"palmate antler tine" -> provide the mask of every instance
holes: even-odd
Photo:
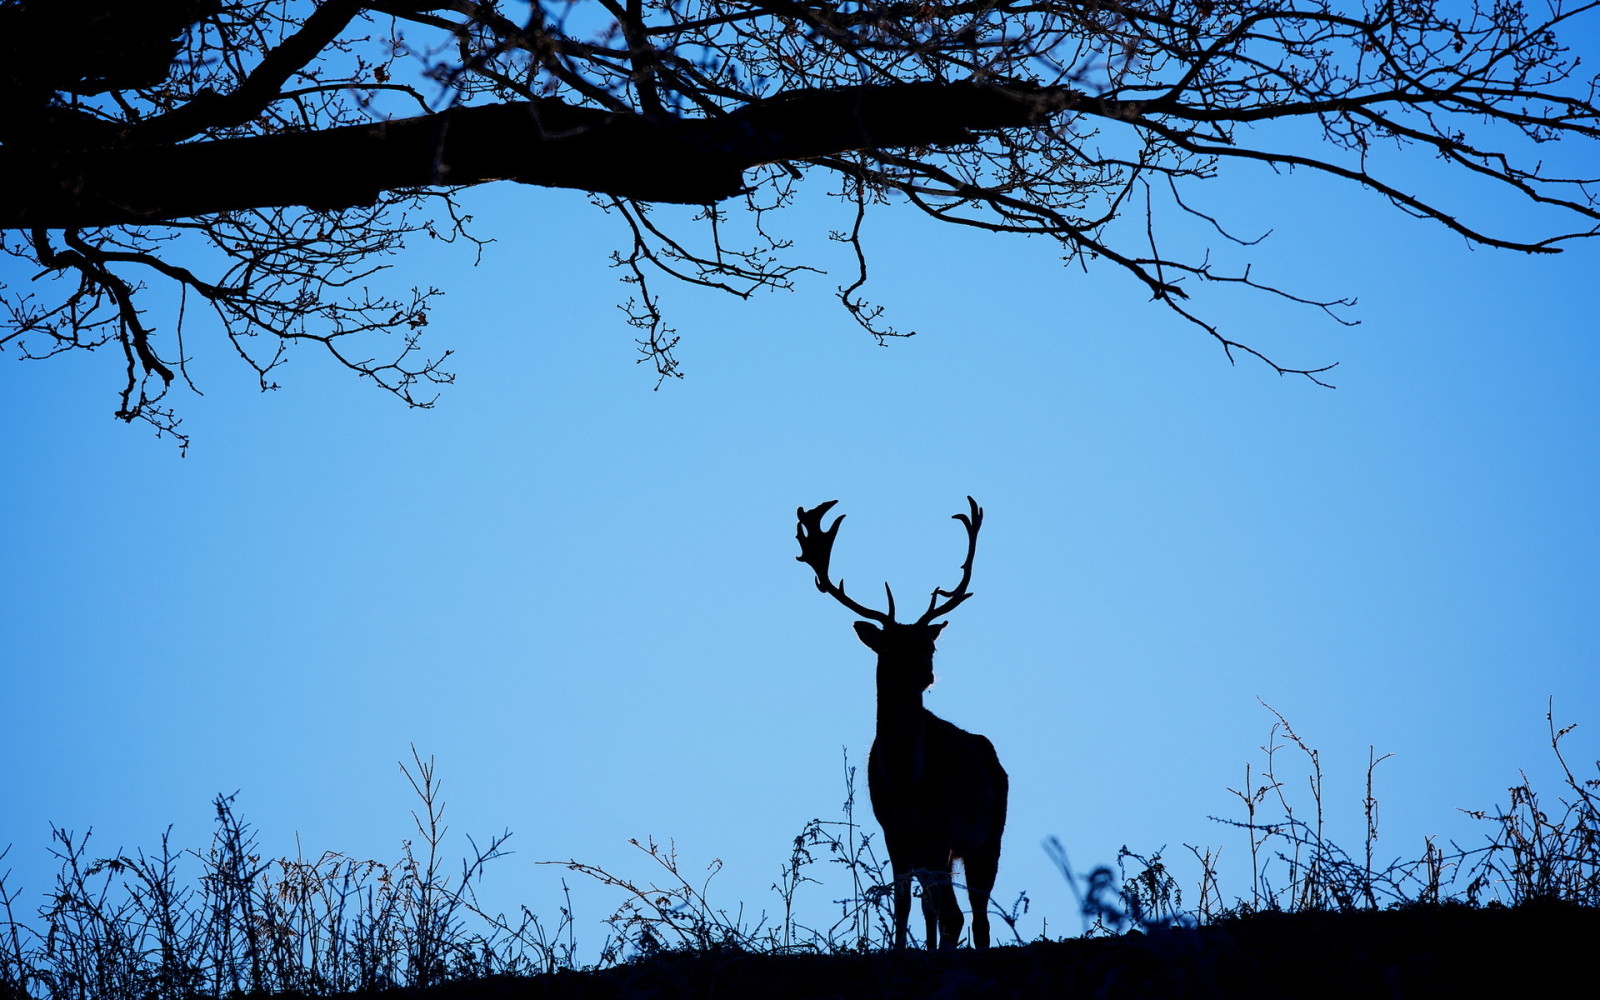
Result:
[[[839,515],[825,530],[821,523],[827,513],[838,501],[832,500],[811,509],[797,508],[797,538],[802,552],[796,559],[811,567],[815,574],[815,583],[818,590],[831,596],[858,615],[885,624],[893,624],[893,597],[889,595],[890,611],[886,613],[869,608],[849,597],[843,588],[843,579],[836,585],[829,579],[829,567],[834,540],[845,515]]]
[[[952,519],[963,522],[968,539],[966,558],[962,566],[962,578],[953,590],[934,589],[930,597],[929,607],[918,620],[917,624],[928,624],[938,617],[948,614],[972,595],[967,589],[970,582],[978,534],[983,520],[983,511],[969,494],[968,498],[970,513],[952,515]],[[942,597],[947,599],[943,604],[938,600]]]

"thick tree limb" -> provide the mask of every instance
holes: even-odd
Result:
[[[223,211],[296,205],[335,210],[373,202],[384,191],[509,180],[661,202],[714,203],[743,192],[742,171],[763,163],[843,153],[854,149],[962,144],[975,140],[976,133],[1034,125],[1074,105],[1079,96],[1068,88],[960,83],[910,83],[795,92],[711,119],[666,118],[582,108],[556,101],[522,102],[456,108],[430,115],[381,123],[244,138],[71,152],[0,149],[0,227],[75,228],[150,223]]]

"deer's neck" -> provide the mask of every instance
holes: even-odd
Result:
[[[920,758],[925,728],[926,713],[923,707],[921,692],[893,688],[880,682],[878,690],[875,752],[883,754],[888,762],[916,760]]]

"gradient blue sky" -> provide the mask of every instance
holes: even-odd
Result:
[[[468,252],[428,246],[395,261],[394,283],[432,282],[448,290],[427,334],[461,374],[433,411],[409,411],[303,350],[264,396],[216,342],[194,344],[204,397],[177,395],[196,443],[189,455],[111,419],[121,361],[109,354],[0,365],[0,543],[7,787],[0,829],[11,884],[35,901],[47,886],[49,825],[95,830],[98,854],[207,840],[214,794],[235,791],[268,850],[396,858],[413,802],[396,765],[413,745],[437,757],[457,850],[509,827],[517,853],[491,870],[499,900],[554,915],[559,873],[531,862],[572,857],[649,877],[628,838],[672,838],[689,868],[724,860],[712,899],[753,912],[780,905],[768,889],[803,823],[838,813],[842,748],[864,763],[873,721],[872,656],[794,558],[793,509],[837,497],[848,516],[834,565],[867,595],[886,577],[906,599],[955,580],[963,537],[950,517],[972,493],[988,512],[969,600],[943,635],[930,709],[995,741],[1014,786],[999,897],[1027,890],[1054,932],[1078,930],[1070,895],[1038,845],[1058,835],[1081,866],[1114,860],[1116,850],[1221,846],[1226,888],[1248,887],[1244,836],[1207,818],[1241,815],[1233,798],[1278,708],[1322,754],[1332,834],[1358,847],[1367,748],[1395,755],[1378,769],[1382,857],[1419,854],[1425,834],[1472,844],[1482,831],[1457,809],[1493,806],[1520,774],[1551,783],[1544,710],[1552,697],[1574,765],[1600,757],[1599,644],[1596,245],[1549,259],[1478,250],[1345,185],[1230,169],[1205,203],[1248,231],[1275,230],[1254,255],[1261,272],[1311,294],[1360,296],[1352,329],[1257,296],[1205,295],[1207,313],[1287,364],[1339,363],[1332,392],[1222,353],[1108,268],[1064,271],[1049,244],[942,229],[896,207],[868,219],[874,298],[917,337],[880,349],[831,300],[850,265],[824,235],[849,219],[814,186],[784,226],[830,274],[745,303],[662,284],[689,377],[655,391],[615,305],[625,293],[606,261],[623,228],[572,193],[500,185],[464,198],[492,246],[475,270]],[[1447,199],[1526,235],[1542,224],[1478,189],[1449,187]],[[597,947],[610,896],[579,894],[579,940]],[[1283,761],[1302,803],[1305,766]]]

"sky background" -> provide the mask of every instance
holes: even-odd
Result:
[[[396,859],[415,803],[397,764],[416,749],[437,758],[455,853],[509,828],[515,853],[490,870],[495,898],[553,916],[563,873],[532,862],[575,858],[642,879],[656,874],[628,839],[673,840],[688,871],[722,860],[711,901],[752,914],[782,908],[769,887],[805,822],[840,815],[843,754],[864,765],[873,725],[873,658],[795,558],[794,508],[836,498],[846,514],[834,566],[865,601],[888,579],[905,605],[958,577],[966,494],[986,509],[971,590],[941,639],[929,709],[994,741],[1013,782],[997,898],[1032,897],[1030,933],[1078,931],[1071,895],[1039,845],[1058,836],[1080,868],[1163,849],[1191,893],[1185,845],[1220,847],[1225,891],[1249,890],[1245,835],[1210,818],[1243,816],[1235,797],[1279,710],[1321,754],[1330,834],[1358,850],[1368,748],[1395,755],[1377,768],[1381,860],[1419,855],[1425,835],[1474,847],[1486,831],[1458,810],[1499,804],[1522,772],[1556,795],[1545,713],[1573,724],[1567,759],[1586,772],[1600,753],[1597,473],[1596,245],[1549,259],[1479,250],[1350,186],[1243,168],[1202,190],[1243,232],[1274,231],[1253,253],[1261,272],[1308,294],[1359,296],[1355,328],[1259,296],[1205,295],[1207,315],[1287,365],[1338,363],[1331,391],[1224,354],[1109,267],[1064,270],[1050,244],[940,228],[897,206],[868,218],[872,298],[917,337],[878,348],[831,298],[850,263],[824,236],[850,217],[814,183],[782,226],[828,274],[746,302],[661,284],[688,377],[657,390],[615,305],[627,294],[607,260],[623,229],[577,194],[504,185],[464,195],[478,234],[495,240],[476,269],[467,250],[428,246],[395,260],[392,282],[444,287],[427,344],[453,349],[458,381],[431,411],[410,411],[304,349],[264,395],[217,341],[194,347],[204,397],[174,393],[195,442],[189,453],[112,419],[122,362],[110,354],[0,365],[0,653],[5,665],[0,751],[11,763],[0,824],[1,868],[25,905],[48,888],[50,826],[94,831],[94,856],[209,840],[214,795],[234,792],[267,851]],[[1539,216],[1439,177],[1425,161],[1402,174],[1519,236],[1543,230]],[[579,944],[597,947],[616,896],[578,889]],[[1306,763],[1284,754],[1279,775],[1304,809]],[[801,897],[826,914],[833,889]]]

